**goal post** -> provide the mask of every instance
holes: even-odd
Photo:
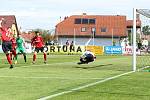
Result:
[[[150,9],[141,9],[133,8],[133,36],[132,34],[133,38],[133,51],[132,62],[133,62],[132,66],[132,70],[135,71],[139,68],[146,68],[150,66],[150,48],[149,50],[150,46],[149,48],[150,34]],[[140,31],[138,35],[138,33],[137,24],[140,20]],[[140,43],[142,44],[139,50],[139,41],[143,41]],[[147,43],[145,44],[142,42],[147,41]],[[140,54],[137,53],[137,51],[140,51]],[[144,31],[144,29],[145,25],[146,27]],[[140,34],[140,37],[137,36]],[[143,36],[147,36],[148,37],[143,37]]]
[[[136,8],[133,8],[133,71],[136,71]]]

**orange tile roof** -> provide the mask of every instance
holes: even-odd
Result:
[[[12,26],[12,24],[17,24],[16,19],[14,15],[0,15],[0,19],[2,18],[6,19],[5,20],[4,28],[5,26],[7,28]]]

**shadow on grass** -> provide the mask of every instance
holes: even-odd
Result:
[[[79,68],[86,69],[99,68],[105,66],[109,66],[114,64],[106,64],[104,65],[100,65],[89,67],[81,66],[77,66],[74,68]]]

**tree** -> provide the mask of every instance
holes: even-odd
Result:
[[[133,44],[132,43],[132,32],[130,30],[128,33],[128,37],[129,45]]]
[[[142,31],[144,35],[150,35],[150,26],[148,25],[142,27]]]
[[[41,37],[42,36],[45,43],[48,41],[52,41],[56,40],[56,38],[55,34],[52,34],[52,31],[41,29],[35,29],[32,31],[36,32],[34,31],[39,31],[41,33]]]

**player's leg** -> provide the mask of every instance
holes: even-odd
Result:
[[[80,58],[80,62],[76,63],[79,64],[85,64],[85,58],[81,57]]]
[[[34,51],[33,58],[33,62],[31,63],[35,64],[36,57],[37,53],[38,52]]]
[[[13,68],[12,59],[11,61],[10,53],[8,52],[10,52],[12,48],[11,47],[11,42],[3,42],[2,45],[2,49],[6,56],[7,60],[10,65],[10,68]]]
[[[44,58],[44,62],[46,65],[47,61],[47,57],[46,52],[43,52]]]
[[[13,55],[11,51],[10,53],[10,57],[12,61],[13,60],[13,56],[11,55]]]
[[[13,59],[16,60],[16,55],[17,57],[16,50],[17,49],[13,49],[11,54],[13,55]]]
[[[7,52],[5,52],[7,59],[8,63],[9,61],[10,67],[11,68],[13,68],[13,66],[11,58],[9,53]]]
[[[21,50],[21,54],[22,53],[24,57],[24,61],[27,62],[26,55],[26,53],[23,47]]]
[[[44,63],[46,64],[47,63],[47,59],[46,50],[45,52],[44,47],[42,47],[41,50],[42,53],[43,51]]]
[[[31,63],[35,64],[36,56],[39,51],[39,49],[37,48],[35,48],[33,56],[33,62]]]
[[[25,51],[23,54],[24,58],[24,61],[27,62],[27,59]]]
[[[20,50],[17,46],[16,51],[16,55],[15,60],[15,64],[17,64],[18,56],[18,55],[20,51]]]

